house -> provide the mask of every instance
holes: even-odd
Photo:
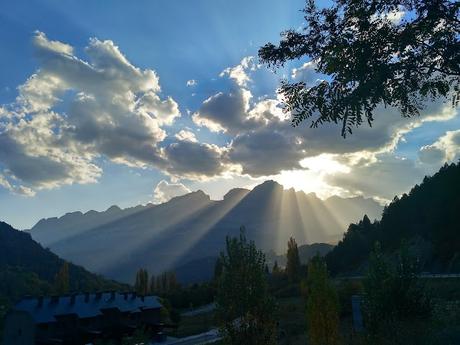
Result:
[[[78,345],[91,343],[98,339],[118,340],[133,333],[137,329],[142,328],[151,333],[153,339],[161,342],[165,325],[161,322],[161,304],[156,296],[139,296],[133,293],[110,292],[75,294],[71,295],[33,298],[26,298],[18,302],[6,316],[4,326],[4,345],[47,344],[61,344]]]

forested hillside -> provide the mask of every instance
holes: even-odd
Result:
[[[52,293],[54,288],[53,286],[56,275],[63,265],[65,261],[43,247],[32,239],[28,233],[16,230],[6,223],[0,221],[0,296],[12,301],[26,294],[35,295]],[[68,263],[69,291],[91,291],[123,288],[124,286],[116,282],[112,281],[91,273],[79,266]]]
[[[460,163],[448,165],[444,165],[433,177],[425,177],[422,183],[413,187],[409,194],[405,194],[400,198],[396,198],[384,209],[381,221],[371,222],[366,215],[359,223],[350,225],[344,237],[333,250],[327,256],[328,266],[332,273],[356,272],[363,264],[375,242],[379,241],[384,251],[390,253],[400,246],[405,239],[420,258],[421,269],[433,272],[460,272],[460,223],[459,219],[460,203]]]

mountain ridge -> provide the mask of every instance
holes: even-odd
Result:
[[[293,236],[301,243],[327,242],[332,243],[342,236],[349,223],[361,219],[363,214],[368,214],[372,217],[377,217],[383,208],[375,201],[362,198],[352,199],[338,199],[341,207],[347,205],[345,212],[338,209],[334,202],[322,200],[315,195],[284,188],[275,181],[266,181],[250,190],[241,188],[231,189],[222,200],[213,200],[201,190],[173,198],[165,203],[132,208],[128,211],[122,210],[108,214],[104,211],[96,217],[100,222],[91,223],[83,213],[72,221],[72,217],[41,221],[30,230],[32,237],[61,256],[80,264],[94,271],[122,281],[131,281],[136,270],[141,267],[146,267],[156,274],[160,271],[183,265],[187,262],[217,254],[223,248],[226,235],[237,235],[241,226],[245,226],[249,238],[255,240],[260,249],[283,251],[289,237]],[[107,248],[112,249],[107,254]]]

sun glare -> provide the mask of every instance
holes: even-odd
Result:
[[[307,193],[313,192],[323,199],[334,194],[343,194],[344,192],[341,188],[332,186],[326,182],[325,177],[328,175],[339,173],[350,173],[350,168],[339,162],[335,159],[334,155],[321,154],[317,156],[304,159],[299,164],[306,169],[300,170],[283,171],[274,178],[286,188],[293,188],[298,191],[303,191]]]

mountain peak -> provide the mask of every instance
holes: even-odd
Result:
[[[250,191],[250,190],[243,188],[233,188],[226,193],[223,198],[225,200],[229,200],[235,198],[242,198],[247,195]]]
[[[280,184],[277,182],[273,180],[267,180],[253,188],[252,192],[261,191],[267,191],[278,190],[283,191],[284,189],[284,187]]]
[[[109,207],[105,212],[111,213],[113,212],[117,212],[121,211],[121,208],[120,207],[116,205],[113,205]]]

